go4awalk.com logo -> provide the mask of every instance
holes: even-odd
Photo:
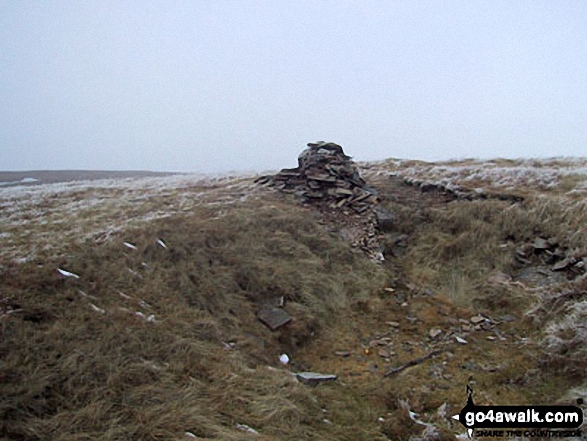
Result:
[[[545,438],[568,438],[581,437],[581,432],[578,428],[583,423],[583,412],[579,407],[570,405],[550,406],[483,406],[475,405],[473,401],[473,390],[467,385],[467,392],[468,396],[467,403],[460,413],[452,417],[466,427],[470,439],[474,432],[476,437],[514,437],[519,436]]]

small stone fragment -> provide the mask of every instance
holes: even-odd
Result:
[[[442,330],[437,328],[434,328],[430,330],[429,333],[430,338],[433,339],[437,338],[443,332]]]
[[[396,221],[395,215],[391,212],[380,207],[375,210],[377,224],[380,230],[385,231],[392,230]]]
[[[470,322],[476,325],[477,325],[488,320],[484,317],[480,315],[478,315],[470,318]]]
[[[332,374],[325,374],[309,372],[296,373],[296,378],[300,381],[306,384],[318,384],[318,383],[334,381],[337,379],[337,376]]]
[[[572,265],[572,259],[566,258],[556,263],[552,268],[553,271],[560,271],[565,269]]]
[[[552,246],[544,239],[539,237],[534,240],[533,246],[535,250],[537,250],[541,251],[549,249]]]
[[[387,344],[388,343],[384,340],[380,339],[378,339],[370,341],[369,346],[373,348],[379,346],[386,346]]]
[[[388,358],[390,356],[389,352],[383,349],[381,349],[378,351],[378,355],[383,358]]]
[[[236,424],[235,427],[240,430],[254,434],[259,434],[259,432],[252,428],[247,425],[243,424]]]
[[[292,319],[287,312],[280,308],[274,307],[265,307],[258,311],[257,316],[260,321],[267,326],[273,331],[278,329],[291,321]]]

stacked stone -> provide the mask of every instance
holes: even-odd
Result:
[[[306,202],[319,201],[325,202],[332,208],[350,209],[357,213],[362,213],[370,209],[377,201],[377,192],[368,186],[361,177],[356,166],[349,156],[345,155],[341,146],[333,143],[320,142],[308,144],[308,148],[303,151],[298,158],[298,167],[291,169],[283,169],[274,176],[265,176],[258,178],[256,182],[270,185],[284,192],[295,194],[303,198]]]

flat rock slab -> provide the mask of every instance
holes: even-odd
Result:
[[[283,309],[275,307],[265,307],[258,311],[257,316],[260,321],[274,331],[287,324],[292,320],[291,316],[285,311]]]
[[[325,374],[309,372],[296,373],[296,378],[300,381],[307,384],[317,384],[319,383],[333,381],[337,379],[337,376],[332,374]]]

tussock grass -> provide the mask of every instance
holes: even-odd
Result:
[[[321,227],[311,212],[277,201],[239,203],[223,208],[202,207],[194,213],[173,216],[124,231],[118,238],[97,245],[93,240],[71,246],[64,255],[42,263],[30,262],[4,269],[2,295],[5,304],[16,311],[1,317],[1,355],[0,436],[11,439],[45,440],[86,439],[181,439],[187,430],[204,439],[342,439],[323,420],[320,403],[311,389],[297,382],[288,371],[276,365],[281,352],[293,354],[325,326],[333,325],[340,311],[356,299],[367,298],[384,283],[383,270]],[[257,321],[255,311],[264,302],[283,295],[287,309],[293,317],[292,325],[274,334]],[[80,279],[65,279],[57,273],[57,266],[80,275]],[[234,427],[243,423],[261,432],[260,438]],[[136,251],[123,245],[122,240],[136,245]],[[167,250],[156,243],[158,237],[166,243]]]
[[[436,425],[442,439],[451,439],[457,428],[435,413],[443,405],[456,413],[464,403],[462,386],[474,375],[483,401],[511,405],[524,400],[544,404],[575,384],[584,383],[585,337],[585,285],[580,277],[560,284],[560,277],[538,287],[520,277],[526,268],[515,260],[516,248],[537,238],[557,237],[560,247],[572,255],[585,255],[587,208],[576,192],[583,183],[582,162],[502,160],[488,162],[493,171],[482,173],[483,165],[474,159],[443,164],[389,160],[365,168],[380,192],[384,207],[396,214],[396,224],[383,238],[387,261],[379,266],[331,232],[317,213],[241,178],[203,181],[187,177],[121,183],[38,187],[29,194],[1,193],[0,275],[0,438],[23,440],[153,440],[184,439],[187,431],[204,440],[409,439],[424,430],[407,416],[408,407]],[[487,340],[484,331],[471,332],[468,345],[456,345],[448,353],[409,369],[396,378],[381,380],[382,372],[428,352],[437,342],[428,337],[431,327],[459,333],[461,321],[479,312],[495,317],[505,313],[525,320],[499,327],[506,341]],[[511,186],[525,197],[523,203],[494,200],[458,200],[401,186],[401,179],[389,180],[388,173],[500,188]],[[293,322],[274,333],[256,319],[257,308],[282,296]],[[313,388],[300,384],[290,372],[307,369],[339,374],[337,382]],[[370,343],[386,335],[395,354],[386,361]],[[512,277],[510,282],[496,283],[490,278],[502,272]],[[65,278],[57,272],[58,266],[79,275],[79,279]],[[291,358],[290,366],[282,366],[277,359],[285,351]],[[491,177],[520,167],[493,185]],[[241,424],[259,431],[259,435],[243,431]],[[351,351],[349,358],[334,354],[337,350]],[[556,175],[556,185],[549,186],[548,177]],[[391,330],[389,319],[401,324]],[[574,173],[554,170],[564,166]],[[482,370],[495,363],[495,371]]]
[[[587,231],[583,226],[587,220],[587,211],[584,203],[561,198],[540,196],[521,203],[512,204],[502,201],[457,201],[426,211],[424,223],[416,229],[405,258],[410,263],[407,269],[413,279],[422,281],[435,287],[448,297],[462,304],[470,303],[478,292],[483,291],[487,278],[496,271],[516,275],[519,267],[515,261],[515,248],[526,242],[531,242],[538,237],[556,237],[564,249],[573,250],[579,255],[586,253]]]

